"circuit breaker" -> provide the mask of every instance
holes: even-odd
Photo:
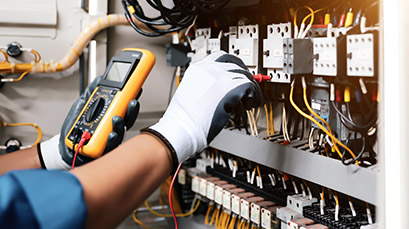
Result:
[[[331,76],[344,75],[346,67],[345,48],[345,36],[341,36],[337,38],[335,37],[325,37],[313,38],[313,45],[314,61],[313,74],[323,76]]]
[[[301,39],[285,38],[283,41],[283,46],[284,58],[283,65],[284,73],[291,74],[309,74],[313,72],[313,45],[311,39]]]
[[[211,35],[211,29],[209,28],[203,28],[201,29],[197,29],[195,33],[195,38],[192,42],[192,46],[191,61],[193,63],[198,61],[202,59],[208,55],[208,41]]]
[[[235,43],[231,43],[229,53],[235,55],[241,59],[249,69],[252,74],[254,75],[258,73],[258,65],[259,43],[259,29],[258,25],[248,25],[244,26],[238,26],[237,31],[237,39],[231,38],[229,40]],[[232,27],[229,31],[235,31]],[[229,35],[235,37],[235,34],[231,34]]]
[[[347,35],[347,76],[371,77],[375,77],[374,50],[374,34],[370,33],[366,34]]]
[[[270,82],[286,83],[290,83],[290,74],[283,72],[283,38],[291,38],[291,23],[282,23],[280,24],[273,24],[267,26],[267,39],[263,39],[263,68],[267,68],[267,73],[271,78]]]

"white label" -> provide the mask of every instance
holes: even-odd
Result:
[[[217,186],[215,186],[215,201],[216,203],[221,205],[222,203],[223,189],[221,187]]]
[[[215,187],[214,183],[208,182],[207,189],[207,198],[211,199],[209,200],[214,200],[215,196]]]
[[[192,181],[192,191],[196,193],[199,193],[199,177],[195,176],[193,176]]]
[[[322,59],[323,61],[332,62],[336,61],[335,54],[336,53],[330,52],[324,52],[322,56]]]
[[[321,104],[313,102],[311,104],[312,109],[319,110],[321,110]]]
[[[185,169],[181,169],[178,174],[178,182],[179,184],[184,185],[186,184],[186,171]]]
[[[257,224],[258,226],[260,223],[260,206],[259,206],[256,204],[252,203],[251,206],[251,221]]]
[[[250,56],[251,54],[251,50],[247,48],[248,49],[244,49],[242,50],[243,52],[243,56]]]
[[[223,207],[229,210],[231,209],[231,193],[227,191],[223,191]]]
[[[240,215],[240,197],[236,195],[233,194],[232,197],[232,212],[237,214]]]
[[[207,186],[207,181],[205,179],[201,178],[200,181],[199,188],[199,192],[202,196],[206,196]]]
[[[262,228],[270,229],[271,227],[271,212],[269,210],[262,208],[262,213],[261,224]]]
[[[247,220],[249,220],[249,211],[250,205],[249,207],[249,202],[245,200],[241,200],[241,215],[240,213],[241,217],[242,217]]]
[[[283,55],[283,50],[281,49],[274,49],[273,52],[273,56],[276,57],[282,57]]]

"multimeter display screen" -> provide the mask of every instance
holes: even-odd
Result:
[[[122,82],[125,78],[128,71],[131,65],[131,63],[117,62],[113,62],[113,63],[105,79],[108,80],[116,82]]]

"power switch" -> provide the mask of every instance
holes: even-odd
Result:
[[[105,104],[105,100],[101,97],[99,98],[91,104],[85,118],[86,123],[87,122],[91,122],[95,120],[101,112],[103,109]]]

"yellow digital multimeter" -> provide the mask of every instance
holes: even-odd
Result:
[[[81,154],[93,158],[97,158],[102,155],[106,147],[108,136],[113,131],[112,119],[115,115],[124,118],[127,110],[128,104],[131,100],[136,98],[144,82],[151,70],[155,62],[155,56],[149,51],[141,49],[128,48],[130,49],[123,49],[121,53],[111,59],[105,72],[103,77],[91,95],[83,109],[65,138],[65,144],[74,151],[73,146],[78,143],[77,139],[83,132],[88,131],[92,136],[79,152]]]

